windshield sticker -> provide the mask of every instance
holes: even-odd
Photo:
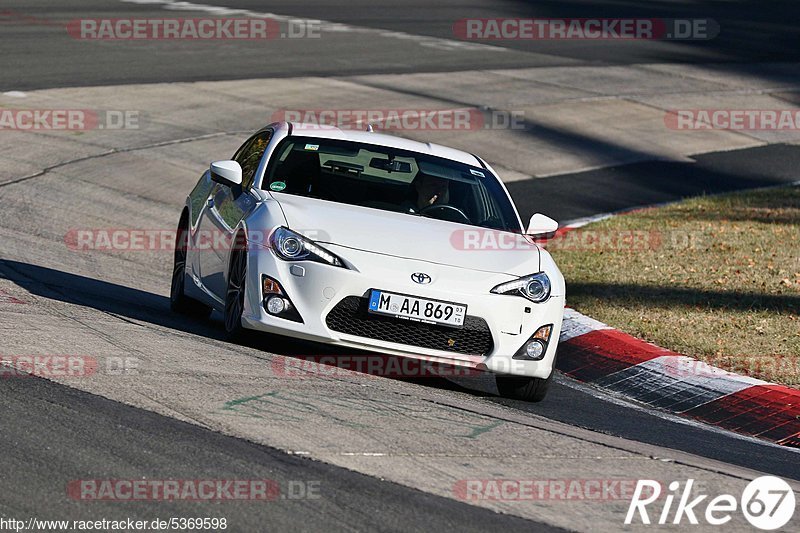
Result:
[[[470,168],[470,173],[477,176],[486,178],[485,177],[485,174],[479,171],[478,171],[471,169]]]
[[[269,187],[271,191],[277,191],[275,192],[283,191],[286,187],[286,183],[281,181],[278,181],[271,183]]]
[[[315,144],[306,144],[305,146],[305,150],[316,151],[319,149],[319,145]]]

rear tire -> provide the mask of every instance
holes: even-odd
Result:
[[[196,300],[185,295],[185,271],[187,256],[189,234],[188,223],[188,219],[184,216],[181,220],[177,229],[170,297],[170,307],[172,311],[181,314],[198,318],[208,318],[212,312],[212,308]]]
[[[553,378],[554,369],[548,378],[534,378],[515,376],[496,376],[496,382],[498,390],[501,396],[530,402],[541,402],[546,396]]]

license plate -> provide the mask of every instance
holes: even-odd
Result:
[[[450,302],[440,301],[393,293],[372,289],[370,296],[368,309],[369,313],[391,316],[395,318],[459,328],[463,326],[466,313],[467,306]]]

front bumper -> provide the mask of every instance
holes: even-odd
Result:
[[[324,246],[358,268],[350,270],[308,261],[286,262],[276,257],[270,249],[256,248],[249,251],[247,294],[242,322],[246,328],[345,347],[368,350],[505,374],[544,378],[552,373],[564,309],[564,294],[554,295],[545,303],[535,304],[519,296],[490,294],[491,288],[515,277],[497,273],[477,273],[471,270],[409,259],[392,257],[331,245]],[[491,337],[488,345],[475,335],[466,335],[464,331],[430,326],[418,330],[418,339],[414,334],[415,323],[394,319],[398,329],[390,324],[387,330],[344,327],[342,321],[329,320],[335,307],[338,313],[347,304],[355,304],[354,298],[364,298],[371,288],[468,305],[467,314],[479,328],[483,322]],[[278,280],[303,319],[302,323],[272,316],[262,306],[261,281],[262,273]],[[536,361],[511,358],[542,325],[552,324],[553,329],[544,358]],[[413,282],[410,275],[415,272],[425,272],[433,278],[429,285],[420,285]],[[290,272],[292,264],[302,267],[303,275]],[[487,346],[488,350],[481,354],[481,346]]]

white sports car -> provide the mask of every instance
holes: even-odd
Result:
[[[551,234],[558,224],[541,213],[533,216],[526,230],[504,185],[486,162],[473,154],[377,133],[282,122],[271,124],[251,136],[228,161],[213,162],[190,193],[180,218],[171,291],[172,310],[207,317],[212,308],[222,312],[228,338],[236,338],[245,328],[330,344],[493,372],[501,395],[536,401],[544,398],[552,378],[565,300],[565,280],[548,252],[537,246],[531,236]]]

